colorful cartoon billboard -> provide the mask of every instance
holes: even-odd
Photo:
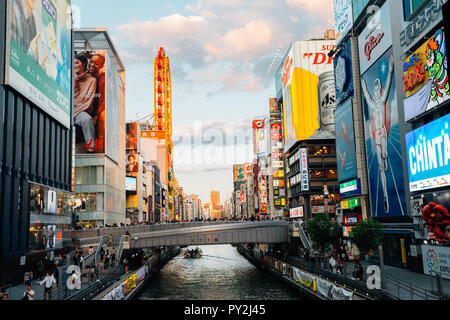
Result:
[[[233,165],[234,178],[234,182],[243,181],[245,181],[245,165],[243,164]]]
[[[335,110],[336,143],[336,150],[338,158],[338,173],[339,181],[344,181],[356,177],[357,173],[354,132],[353,119],[353,112],[352,99],[348,99],[346,102]]]
[[[5,83],[10,85],[67,128],[71,128],[71,100],[72,66],[71,61],[72,39],[71,35],[72,29],[71,0],[65,0],[56,1],[48,0],[33,1],[25,0],[8,0],[7,5],[7,27],[6,42],[9,49],[6,53]]]
[[[335,40],[313,40],[311,41],[299,41],[293,43],[282,65],[281,81],[283,92],[284,134],[285,144],[284,149],[286,153],[297,141],[306,140],[319,131],[327,131],[334,132],[335,86],[334,82],[333,57],[328,56],[331,50],[335,50]]]
[[[404,103],[405,117],[406,122],[432,109],[450,99],[450,86],[448,78],[448,73],[445,38],[443,29],[438,29],[436,33],[404,61],[403,69],[404,73],[403,80],[403,91],[405,95]]]
[[[409,183],[411,192],[419,192],[425,190],[450,186],[450,128],[450,114],[447,115],[432,122],[411,132],[406,135],[406,148],[408,161]]]
[[[74,83],[74,122],[76,129],[76,154],[89,153],[105,153],[105,126],[106,104],[106,63],[107,55],[105,50],[98,50],[96,51],[81,51],[75,52],[74,61],[75,80]]]
[[[362,77],[361,85],[364,99],[364,119],[369,186],[372,217],[382,217],[403,216],[407,215],[405,191],[400,139],[400,129],[398,117],[398,109],[395,82],[394,60],[391,46],[367,71]]]

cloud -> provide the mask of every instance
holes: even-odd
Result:
[[[178,175],[178,173],[187,174],[195,174],[207,172],[212,172],[223,171],[232,170],[234,166],[230,165],[226,165],[228,166],[220,166],[208,167],[200,166],[196,168],[194,168],[190,166],[183,168],[184,167],[179,168],[175,167],[175,171]]]
[[[273,40],[273,28],[268,22],[262,19],[248,22],[244,27],[236,28],[228,32],[222,37],[206,44],[204,48],[208,55],[204,58],[206,62],[213,61],[214,59],[239,60],[249,61],[257,58],[271,48]]]
[[[322,20],[332,24],[334,23],[333,0],[286,0],[287,5],[294,8],[304,11],[310,15],[315,17],[318,20]]]
[[[318,30],[325,31],[327,22],[332,16],[332,0],[260,0],[256,1],[240,0],[197,0],[186,5],[184,12],[179,12],[153,20],[134,20],[117,28],[121,39],[121,55],[126,65],[147,63],[152,66],[158,47],[163,46],[170,59],[173,70],[173,78],[177,81],[193,80],[196,86],[208,84],[218,85],[216,89],[208,93],[209,96],[228,90],[250,92],[255,92],[267,89],[273,76],[266,74],[272,58],[280,45],[288,46],[293,41],[310,39],[313,31],[316,38]]]

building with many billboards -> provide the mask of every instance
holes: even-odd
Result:
[[[360,198],[362,218],[369,217],[382,223],[384,234],[384,259],[386,264],[407,268],[430,275],[430,265],[426,263],[432,253],[447,254],[441,244],[448,243],[450,234],[448,224],[436,222],[437,217],[447,218],[449,209],[448,170],[445,156],[450,96],[448,90],[447,64],[446,60],[448,28],[443,18],[448,7],[446,1],[425,0],[413,1],[372,0],[349,1],[334,1],[336,14],[336,30],[342,30],[338,37],[335,61],[337,108],[335,115],[337,133],[342,131],[342,136],[337,138],[337,151],[340,155],[348,148],[347,162],[339,172],[339,179],[345,196],[341,204],[344,214],[343,225],[346,221],[345,208],[350,209],[350,202]],[[360,221],[351,215],[358,212],[349,212],[350,224],[344,227],[351,229],[351,225]],[[350,109],[353,109],[353,137],[351,133]],[[350,151],[351,138],[355,139],[355,152]],[[350,74],[353,78],[354,90],[349,90]],[[359,148],[360,140],[364,140],[364,148]],[[446,271],[445,265],[437,268]],[[351,58],[352,67],[348,67]],[[358,193],[350,195],[348,191]],[[450,275],[442,274],[442,278]]]
[[[335,139],[334,113],[335,105],[335,92],[333,68],[333,57],[331,53],[335,48],[335,42],[332,32],[327,32],[325,38],[306,41],[297,41],[292,44],[281,64],[276,77],[278,101],[282,106],[282,122],[283,148],[281,152],[272,153],[272,167],[274,162],[274,154],[279,154],[278,159],[285,163],[277,172],[283,170],[279,176],[285,176],[287,194],[284,199],[287,206],[286,214],[296,219],[309,218],[318,213],[326,213],[334,218],[336,205],[339,200]],[[276,124],[272,124],[272,131],[274,131]]]
[[[106,29],[75,29],[74,36],[74,69],[76,76],[74,83],[75,167],[75,211],[78,216],[82,226],[101,226],[126,223],[125,209],[126,201],[125,184],[126,157],[125,114],[125,69]]]

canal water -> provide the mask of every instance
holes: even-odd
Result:
[[[169,262],[149,284],[143,292],[137,299],[142,300],[301,300],[299,294],[293,289],[269,274],[259,270],[238,253],[237,249],[230,245],[218,245],[214,246],[199,246],[203,253],[200,259],[185,259],[183,255],[184,249],[179,255]],[[188,247],[193,250],[196,247]]]

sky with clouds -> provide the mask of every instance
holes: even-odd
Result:
[[[126,0],[72,0],[72,5],[79,7],[79,23],[81,27],[106,27],[125,66],[127,87],[126,116],[127,122],[153,114],[153,62],[158,48],[163,46],[170,59],[172,73],[174,149],[175,175],[186,193],[198,194],[204,203],[209,202],[210,190],[221,191],[221,202],[232,192],[233,181],[232,164],[252,161],[251,121],[268,114],[268,99],[275,96],[274,74],[289,46],[294,41],[322,37],[326,29],[333,28],[333,0]]]

